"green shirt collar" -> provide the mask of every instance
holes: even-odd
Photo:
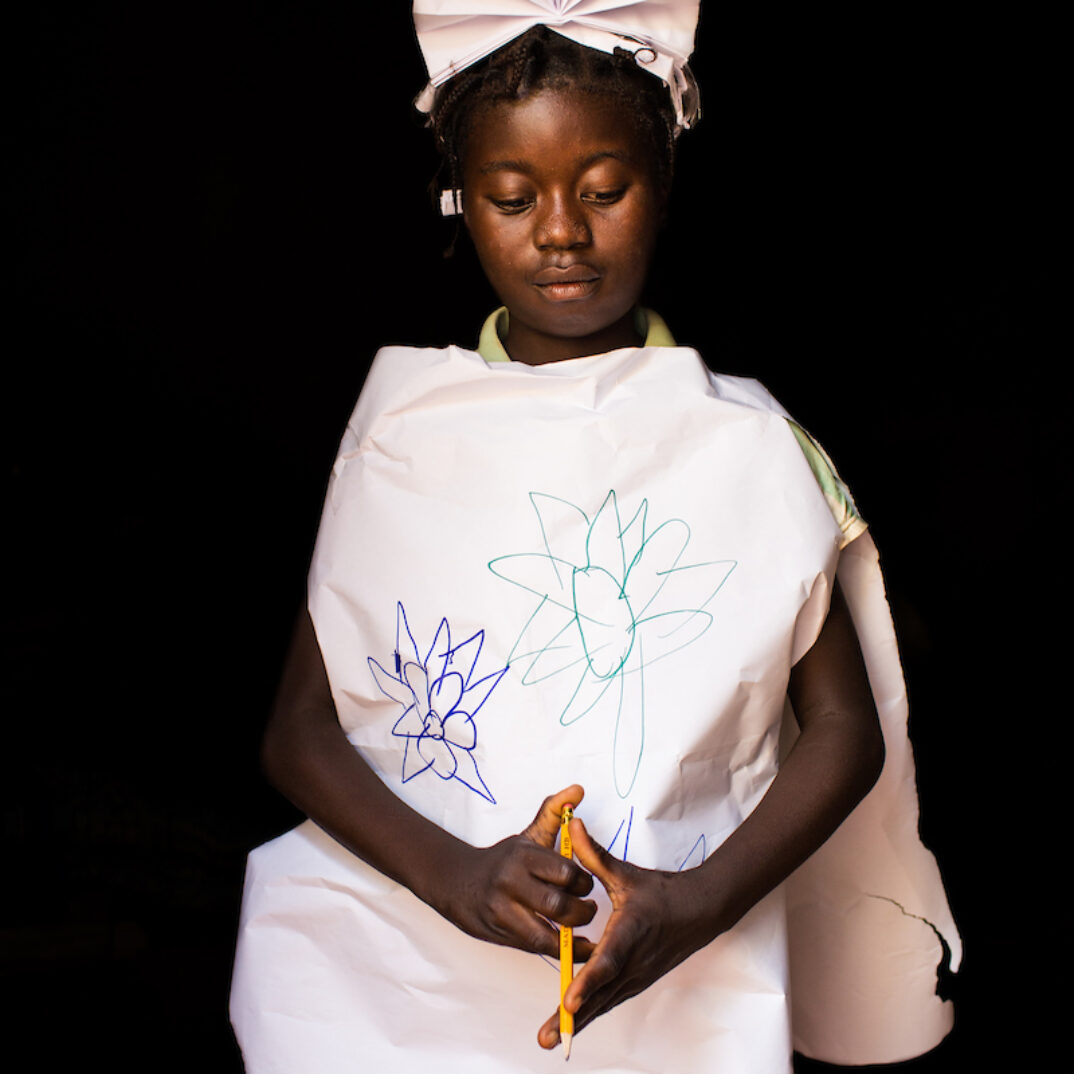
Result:
[[[491,313],[484,323],[480,334],[477,351],[487,363],[511,361],[501,341],[502,336],[506,335],[509,315],[506,307],[501,307]],[[644,347],[675,347],[676,343],[663,319],[655,312],[638,306],[635,311],[635,323],[638,333],[644,337]]]

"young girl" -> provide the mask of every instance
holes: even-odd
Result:
[[[575,927],[576,976],[562,1001],[581,1036],[570,1057],[586,1071],[788,1072],[793,1047],[834,1062],[891,1062],[933,1047],[950,1027],[950,1009],[934,995],[940,931],[958,948],[932,856],[919,844],[901,681],[871,541],[826,456],[755,382],[712,375],[640,301],[668,197],[676,137],[695,111],[684,51],[666,44],[688,3],[660,30],[659,4],[633,4],[598,28],[559,3],[555,20],[490,14],[517,5],[475,2],[451,20],[454,76],[437,90],[430,117],[452,182],[443,204],[460,208],[482,266],[504,306],[486,321],[477,351],[386,348],[377,357],[339,451],[311,570],[308,612],[299,619],[263,747],[268,776],[312,820],[250,855],[231,1014],[249,1071],[544,1070],[559,1039],[559,926]],[[562,812],[570,803],[574,861],[556,850]],[[418,21],[427,59],[435,54],[434,27]]]

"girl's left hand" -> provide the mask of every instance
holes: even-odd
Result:
[[[721,923],[717,900],[701,891],[695,869],[679,873],[643,869],[617,859],[591,839],[577,816],[570,824],[574,852],[579,862],[603,883],[613,908],[601,938],[563,997],[565,1008],[574,1013],[574,1032],[627,999],[637,995],[715,937],[733,922]],[[558,1010],[539,1030],[538,1043],[549,1050],[560,1042]]]

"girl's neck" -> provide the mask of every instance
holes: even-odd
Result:
[[[557,337],[534,330],[512,318],[508,322],[507,334],[501,341],[512,361],[530,365],[539,365],[606,353],[620,348],[642,346],[645,340],[636,326],[635,310],[631,310],[617,321],[595,333],[581,337]]]

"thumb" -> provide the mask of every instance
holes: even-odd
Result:
[[[622,886],[623,873],[631,867],[613,856],[602,846],[592,839],[580,818],[576,817],[570,823],[570,831],[574,854],[580,864],[589,872],[598,878],[612,898],[613,906],[617,905],[615,897]]]
[[[535,818],[520,835],[524,838],[545,847],[554,848],[558,836],[564,807],[568,805],[575,807],[579,804],[584,796],[584,790],[580,785],[574,784],[546,798],[542,803]]]

